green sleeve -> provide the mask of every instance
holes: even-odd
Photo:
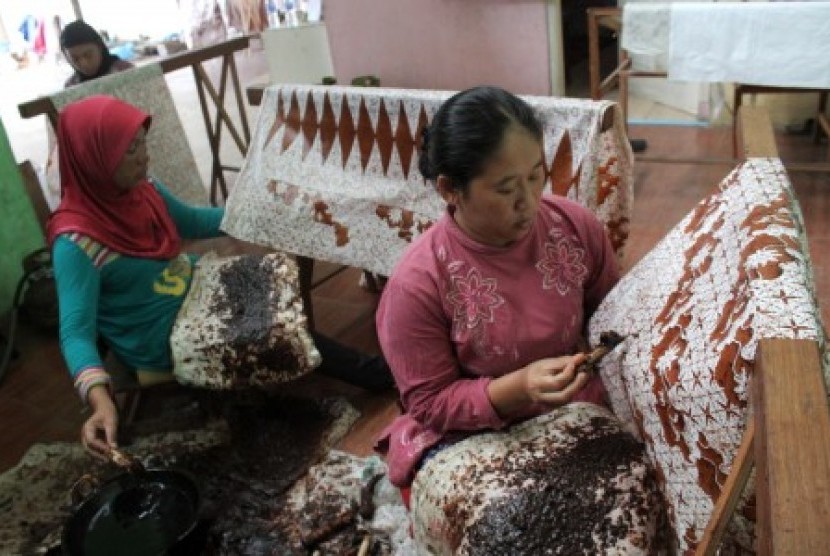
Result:
[[[68,368],[73,379],[86,368],[104,366],[97,348],[97,312],[100,287],[100,273],[94,266],[92,261],[82,249],[66,237],[60,236],[55,241],[52,250],[53,263],[59,306],[60,346]]]
[[[164,200],[180,235],[185,239],[201,239],[217,237],[223,235],[219,228],[224,214],[224,207],[197,207],[191,206],[179,200],[158,180],[152,181]]]

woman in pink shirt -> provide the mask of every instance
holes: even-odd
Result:
[[[399,389],[404,412],[383,434],[377,447],[387,455],[390,480],[406,493],[425,454],[478,431],[496,430],[576,400],[604,403],[604,391],[600,380],[576,369],[584,359],[580,349],[586,321],[619,277],[616,257],[602,225],[590,211],[561,196],[543,194],[546,178],[542,155],[542,127],[529,104],[499,88],[480,87],[458,93],[443,103],[425,134],[418,167],[425,178],[434,184],[447,203],[447,213],[405,253],[386,285],[377,314],[378,337]]]

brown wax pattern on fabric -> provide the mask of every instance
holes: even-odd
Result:
[[[321,200],[319,200],[314,203],[314,220],[333,227],[335,234],[335,241],[337,246],[341,246],[346,245],[349,241],[349,228],[334,220],[327,204]]]
[[[612,156],[607,159],[606,164],[600,164],[597,169],[597,179],[598,183],[597,194],[597,203],[601,206],[611,194],[619,188],[620,182],[620,176],[611,169],[618,163],[618,157]]]
[[[223,287],[223,296],[214,298],[213,311],[226,316],[223,320],[224,327],[221,332],[229,349],[223,351],[224,372],[234,372],[233,382],[242,385],[247,385],[255,367],[260,367],[293,371],[298,369],[298,360],[289,342],[273,341],[272,327],[280,325],[279,320],[274,318],[269,301],[272,290],[272,278],[268,267],[262,264],[263,259],[252,254],[238,258],[233,264],[220,270],[220,282]]]
[[[283,153],[289,148],[297,136],[301,133],[300,116],[300,111],[299,102],[296,95],[292,95],[288,113],[285,117],[285,129],[280,152]],[[280,113],[279,119],[282,113]]]
[[[320,133],[320,146],[323,162],[327,161],[329,155],[334,144],[334,141],[337,136],[337,127],[335,115],[329,96],[325,95],[324,99],[322,115],[319,125]]]
[[[751,280],[747,273],[747,258],[763,250],[776,255],[754,269],[756,279],[774,280],[783,274],[782,265],[796,261],[791,253],[798,250],[796,239],[775,237],[764,232],[771,221],[780,220],[775,216],[789,207],[789,200],[782,196],[750,211],[740,227],[753,235],[742,249],[732,296],[721,311],[710,335],[710,341],[718,342],[728,335],[733,336],[733,341],[725,344],[719,354],[713,377],[728,400],[727,410],[744,411],[747,403],[739,397],[737,376],[751,372],[751,363],[741,358],[741,347],[752,341],[753,335],[749,305]],[[725,221],[718,217],[723,208],[716,199],[708,199],[695,209],[686,228],[689,233],[697,232],[693,242],[684,252],[684,271],[673,294],[656,320],[657,326],[667,326],[660,341],[652,350],[652,368],[656,368],[664,353],[671,351],[677,354],[670,367],[653,383],[654,393],[658,400],[663,389],[682,387],[679,365],[680,357],[690,348],[684,338],[684,331],[691,321],[693,282],[708,272],[713,262],[710,254],[698,261],[699,253],[710,253],[718,245],[713,235],[724,226]],[[699,474],[699,487],[714,500],[718,498],[727,475],[723,470],[724,457],[701,436],[696,443],[701,456],[692,462]],[[691,459],[691,450],[680,433],[686,428],[685,415],[670,404],[661,404],[656,407],[667,444],[679,448],[687,459]],[[706,221],[714,221],[708,233],[699,233]],[[792,226],[792,222],[782,221],[781,225]]]
[[[658,482],[665,495],[679,553],[693,551],[699,543],[712,508],[722,489],[744,433],[749,407],[751,378],[758,342],[765,338],[820,339],[823,335],[810,281],[803,223],[786,172],[778,159],[751,159],[741,164],[719,186],[719,190],[701,201],[649,254],[630,270],[592,318],[592,334],[614,327],[640,338],[627,343],[627,354],[602,368],[613,407],[628,423],[636,425],[654,459]],[[728,552],[750,550],[755,541],[755,505],[751,484],[743,494],[723,542]]]
[[[280,130],[284,128],[277,156],[286,155],[307,164],[307,155],[313,150],[319,151],[324,166],[337,142],[341,151],[340,165],[345,169],[356,145],[359,155],[359,167],[363,174],[376,172],[388,177],[392,166],[400,170],[406,180],[414,170],[422,140],[422,132],[430,123],[424,102],[420,104],[416,129],[413,135],[407,110],[412,111],[401,99],[388,99],[359,96],[354,112],[345,93],[339,103],[332,101],[332,95],[325,93],[315,102],[314,92],[292,90],[286,95],[278,95],[274,120],[268,129],[263,147],[267,147]],[[558,140],[549,164],[543,148],[542,153],[546,175],[552,192],[567,196],[581,190],[580,178],[583,173],[583,160],[575,161],[574,142],[581,139],[566,129]],[[602,205],[619,191],[622,178],[620,157],[610,153],[598,167],[594,178],[597,204]],[[606,223],[615,249],[620,250],[628,235],[628,219],[623,217]],[[298,136],[302,136],[302,150],[295,155],[286,154]],[[346,229],[336,230],[339,246],[347,244]],[[390,107],[398,111],[394,127]],[[371,168],[373,155],[378,157],[379,164]],[[392,157],[395,152],[399,155],[397,161]],[[401,238],[410,239],[406,233]]]
[[[380,101],[377,107],[377,125],[373,124],[365,99],[361,99],[356,115],[352,115],[347,98],[343,97],[339,107],[334,107],[329,94],[323,96],[322,113],[319,117],[312,93],[308,93],[303,114],[296,92],[292,92],[287,112],[283,95],[279,96],[275,118],[268,131],[263,146],[267,147],[280,128],[285,127],[279,152],[285,153],[299,135],[303,137],[301,160],[305,160],[319,136],[319,148],[323,163],[327,161],[335,142],[339,141],[342,156],[341,165],[346,166],[355,142],[359,150],[361,170],[366,171],[374,149],[379,152],[383,176],[388,174],[393,152],[398,151],[400,166],[405,178],[409,177],[416,149],[420,149],[420,134],[428,124],[428,117],[422,105],[420,110],[416,132],[412,135],[402,100]],[[397,123],[394,133],[391,119],[385,102],[395,102],[399,106]],[[339,109],[339,119],[335,111]]]
[[[288,523],[283,514],[288,506],[285,496],[288,488],[322,457],[323,436],[334,420],[334,416],[317,402],[300,398],[265,396],[236,404],[230,403],[222,407],[230,430],[230,442],[199,451],[173,455],[174,467],[190,472],[197,480],[202,491],[206,541],[205,554],[305,554],[294,523]],[[321,520],[329,519],[324,515],[317,515]]]
[[[375,138],[380,156],[383,175],[387,175],[391,159],[394,143],[394,137],[392,131],[392,125],[386,108],[385,103],[381,102],[379,107],[377,125],[375,132]]]
[[[356,134],[360,153],[361,169],[365,172],[375,145],[376,136],[373,127],[372,120],[367,108],[365,100],[362,97],[359,108]]]
[[[399,237],[407,241],[411,242],[413,235],[412,230],[414,226],[418,233],[421,234],[431,227],[432,222],[424,222],[421,218],[416,225],[413,211],[399,209],[400,214],[400,218],[396,220],[392,215],[392,208],[385,205],[378,205],[376,209],[376,213],[379,218],[387,223],[390,228],[397,228]]]
[[[569,452],[534,457],[531,461],[507,459],[491,463],[505,479],[501,486],[512,491],[509,495],[492,503],[466,533],[470,554],[482,555],[521,554],[542,554],[549,550],[565,554],[595,554],[600,547],[616,546],[618,540],[628,538],[630,532],[624,519],[614,520],[609,516],[619,505],[615,496],[624,493],[613,482],[624,471],[634,470],[634,465],[643,462],[644,446],[605,418],[591,418],[592,436],[580,436]],[[649,472],[644,490],[634,493],[627,489],[624,494],[634,496],[632,511],[644,518],[655,504],[645,493],[656,491],[654,476]],[[464,516],[452,520],[452,508],[444,508],[450,523],[464,523]]]
[[[278,107],[275,118],[266,136],[266,138],[263,144],[263,149],[267,147],[270,142],[285,122],[283,115],[285,113],[284,106],[284,100],[281,95],[278,100]]]
[[[303,144],[302,160],[305,160],[313,144],[319,128],[316,108],[310,92],[307,98],[306,109],[301,124],[302,134],[304,139]]]
[[[560,141],[548,172],[548,176],[551,183],[551,190],[554,194],[565,195],[574,183],[579,178],[579,174],[574,175],[573,168],[573,156],[570,135],[566,130]]]
[[[349,158],[355,139],[355,128],[353,119],[346,96],[344,95],[341,102],[340,119],[340,125],[338,131],[338,135],[341,145],[341,165],[345,168]]]
[[[202,502],[195,537],[204,542],[204,549],[172,553],[209,555],[248,554],[309,555],[312,551],[303,545],[299,523],[302,515],[318,525],[332,521],[338,513],[336,504],[303,508],[304,514],[287,497],[304,481],[306,492],[318,492],[322,489],[307,472],[313,465],[322,464],[334,444],[357,417],[344,399],[317,400],[285,395],[266,395],[258,391],[217,391],[189,389],[186,395],[178,390],[166,393],[155,391],[139,414],[142,432],[125,439],[125,445],[148,469],[171,468],[190,474],[199,488]],[[77,443],[55,442],[35,445],[26,456],[26,464],[9,471],[16,484],[28,485],[8,492],[12,509],[4,514],[7,518],[0,540],[7,554],[52,554],[58,552],[62,528],[71,511],[67,496],[75,479],[89,473],[103,482],[125,472],[122,468],[90,458]],[[364,534],[354,521],[315,546],[324,554],[355,554]],[[193,415],[191,420],[171,426],[183,410]]]
[[[394,141],[397,146],[404,178],[408,180],[413,153],[416,147],[416,142],[413,138],[403,102],[399,100],[399,107],[398,122],[394,137]],[[388,170],[388,165],[384,165],[384,173]]]

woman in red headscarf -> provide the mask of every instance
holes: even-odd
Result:
[[[103,95],[90,97],[67,106],[60,114],[58,128],[62,200],[48,223],[48,240],[51,245],[59,299],[61,349],[82,400],[90,405],[93,412],[82,428],[82,440],[88,451],[104,456],[116,441],[118,415],[111,393],[111,379],[105,370],[96,344],[99,334],[123,363],[135,370],[141,385],[173,379],[169,337],[175,320],[189,290],[197,255],[182,252],[182,240],[222,236],[219,228],[225,209],[189,206],[176,199],[161,183],[147,176],[148,160],[146,139],[152,118],[137,108],[118,99]],[[392,386],[391,374],[382,358],[364,356],[317,334],[313,336],[324,362],[317,371],[372,389]]]

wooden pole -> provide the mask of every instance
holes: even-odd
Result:
[[[82,11],[80,5],[80,1],[78,0],[71,0],[73,11],[77,20],[82,20],[83,18]]]

